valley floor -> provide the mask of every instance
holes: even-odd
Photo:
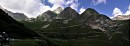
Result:
[[[84,39],[78,40],[74,39],[68,40],[59,39],[55,39],[49,38],[49,40],[57,46],[129,46],[129,44],[127,43],[123,45],[119,44],[112,43],[111,41],[107,40],[103,40],[99,39],[101,40],[97,39]],[[40,40],[36,39],[38,40],[34,39],[36,40],[32,39],[18,39],[10,42],[10,46],[49,46],[47,45],[46,44],[44,41],[45,40]]]

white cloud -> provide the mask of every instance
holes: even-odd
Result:
[[[113,15],[115,16],[120,15],[130,15],[130,5],[129,3],[128,9],[124,14],[119,8],[115,8],[113,11]]]
[[[60,7],[64,8],[65,0],[48,0],[49,3],[53,4],[53,5],[50,10],[52,10],[52,11],[59,7]]]
[[[76,10],[77,11],[78,4],[78,0],[48,0],[49,3],[53,4],[52,8],[51,9],[52,11],[59,7],[65,8],[66,7],[70,6],[71,8]]]
[[[113,13],[114,17],[118,15],[122,15],[122,13],[120,9],[116,7],[113,11]]]
[[[92,0],[92,3],[95,5],[102,3],[106,4],[106,0]]]
[[[80,11],[79,14],[81,14],[86,10],[83,6],[81,9],[80,7]]]
[[[124,15],[130,15],[130,5],[129,3],[128,9]]]
[[[124,14],[120,9],[116,7],[113,11],[113,13],[111,14],[115,15],[109,18],[113,18],[119,15],[130,15],[130,5],[129,3],[128,9]]]
[[[77,10],[75,11],[79,10],[77,9],[79,5],[78,0],[67,0],[66,2],[66,6],[70,6],[71,8]]]
[[[77,9],[79,4],[78,1],[79,0],[74,0],[76,1],[73,1],[70,5],[71,8],[77,10],[75,11],[79,10]]]
[[[9,10],[13,12],[20,12],[25,14],[29,17],[35,17],[43,12],[47,10],[48,9],[44,9],[44,8],[48,8],[49,10],[50,7],[43,4],[42,4],[41,0],[36,0],[38,1],[34,0],[0,0],[0,3],[2,7]]]
[[[77,12],[78,8],[77,10],[78,5],[76,3],[72,3],[70,7],[73,9],[75,9]]]
[[[48,0],[48,2],[50,2],[52,4],[64,4],[65,2],[65,0]]]
[[[75,0],[67,0],[66,5],[73,3]]]
[[[130,10],[126,11],[127,12],[123,15],[130,15]]]
[[[130,10],[130,5],[129,3],[128,10]]]

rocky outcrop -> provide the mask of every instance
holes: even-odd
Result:
[[[25,14],[17,12],[18,13],[14,13],[5,9],[5,12],[9,14],[8,15],[12,17],[14,19],[18,21],[28,21],[29,19]]]
[[[49,10],[50,11],[45,12],[41,15],[37,16],[36,20],[37,18],[37,20],[46,21],[53,21],[51,20],[56,19],[57,14]]]

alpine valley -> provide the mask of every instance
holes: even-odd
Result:
[[[33,38],[38,37],[42,38],[43,41],[42,42],[40,41],[37,42],[39,46],[129,46],[129,29],[130,31],[129,25],[130,19],[129,14],[127,18],[127,16],[122,16],[116,17],[112,19],[111,19],[105,15],[98,13],[95,9],[89,8],[85,10],[82,14],[80,14],[70,7],[65,7],[67,8],[63,9],[60,7],[57,8],[57,9],[53,11],[49,10],[43,13],[35,18],[29,18],[25,15],[22,13],[14,13],[10,11],[6,10],[2,11],[1,9],[0,14],[0,25],[1,31],[12,32],[7,34],[13,34],[14,34],[16,38],[20,38],[24,36],[24,37],[28,37],[29,36]],[[12,36],[14,35],[10,35]]]

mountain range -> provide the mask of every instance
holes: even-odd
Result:
[[[119,19],[115,20],[111,19],[105,15],[98,13],[95,9],[89,8],[85,10],[82,14],[80,14],[70,7],[65,7],[67,8],[63,9],[59,7],[56,10],[52,11],[49,10],[43,13],[35,18],[30,19],[32,20],[23,21],[27,18],[26,17],[22,17],[25,19],[22,21],[20,21],[18,22],[12,18],[10,17],[12,16],[8,16],[8,14],[10,15],[9,11],[7,15],[5,12],[1,10],[0,15],[1,15],[0,18],[0,23],[1,21],[0,25],[3,25],[1,26],[0,26],[1,30],[5,31],[10,32],[10,31],[15,34],[16,33],[18,35],[24,35],[20,33],[23,32],[23,33],[33,35],[33,34],[38,35],[34,33],[36,32],[41,35],[45,36],[51,39],[66,40],[83,40],[88,39],[99,40],[106,41],[109,45],[107,46],[113,46],[117,45],[121,46],[125,45],[127,46],[129,42],[129,25],[130,19],[118,20]],[[32,29],[34,31],[31,31]],[[19,15],[19,13],[17,14]],[[24,15],[23,13],[22,15]],[[21,16],[17,16],[19,17]],[[120,18],[119,16],[118,18]],[[126,18],[125,16],[124,18]],[[21,18],[20,20],[22,20]],[[31,30],[29,30],[30,28]],[[21,24],[22,23],[24,24]],[[108,41],[110,42],[107,42]]]
[[[78,14],[75,10],[70,7],[66,7],[63,11],[60,12],[60,14],[58,14],[52,11],[49,11],[45,12],[41,15],[40,15],[36,18],[34,18],[35,21],[32,20],[31,22],[27,21],[20,21],[23,23],[29,28],[33,30],[40,30],[37,32],[43,33],[41,34],[46,35],[49,37],[54,38],[59,38],[59,36],[62,38],[65,38],[63,37],[66,36],[66,39],[70,39],[68,38],[72,39],[77,37],[73,37],[68,35],[70,34],[68,33],[73,33],[71,34],[70,35],[78,33],[77,35],[79,35],[77,38],[81,38],[81,39],[87,36],[81,35],[79,34],[83,34],[82,33],[88,34],[88,32],[100,32],[104,34],[105,35],[100,35],[95,33],[91,36],[95,36],[99,37],[102,36],[102,38],[106,38],[107,37],[108,39],[112,39],[113,36],[112,36],[111,32],[120,32],[126,35],[127,36],[122,36],[128,39],[128,33],[126,32],[129,32],[129,27],[128,29],[129,22],[125,22],[130,20],[122,20],[124,21],[117,20],[113,20],[108,17],[105,15],[99,13],[95,10],[91,8],[86,9],[82,14]],[[126,29],[125,31],[121,29],[124,29],[122,28]],[[48,33],[50,35],[47,35]],[[63,36],[60,35],[64,35],[64,36]],[[81,36],[83,37],[78,37]],[[61,34],[59,35],[57,34]],[[75,34],[74,36],[76,36]],[[71,38],[69,38],[71,37],[73,38]]]

